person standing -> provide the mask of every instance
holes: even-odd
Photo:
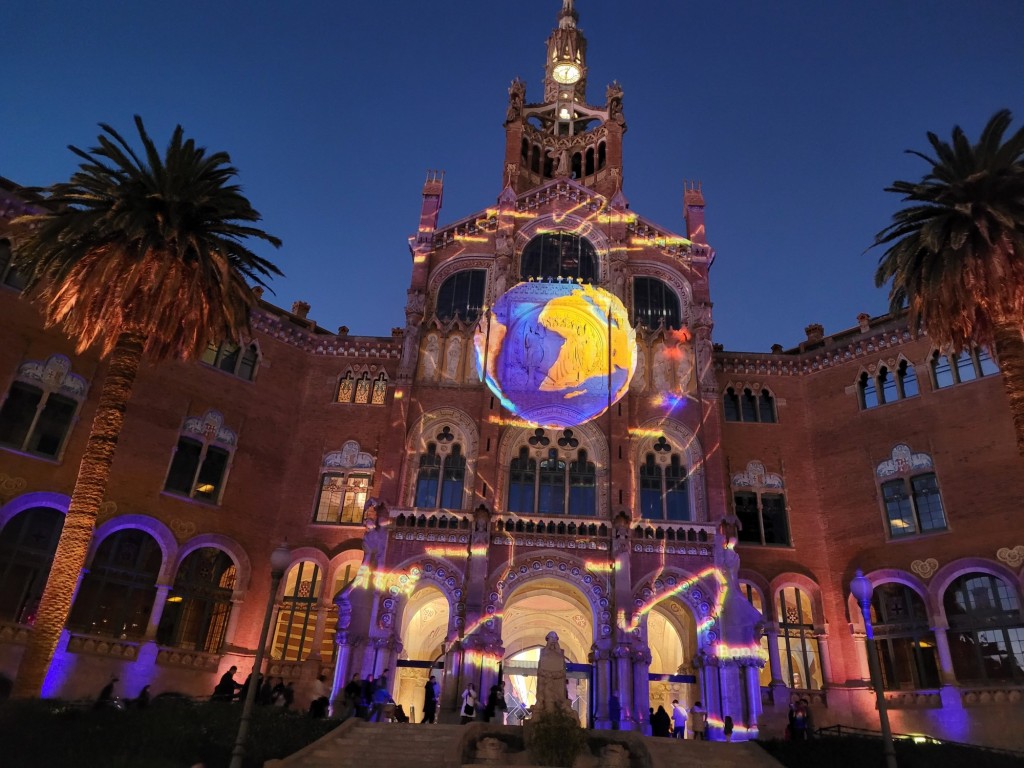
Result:
[[[608,711],[609,718],[612,730],[619,730],[621,717],[621,706],[617,690],[609,696]]]
[[[460,724],[466,724],[475,718],[478,698],[474,683],[469,683],[462,694],[462,704]]]
[[[146,684],[140,691],[137,697],[132,702],[134,706],[141,709],[147,707],[150,702],[150,692],[149,694],[150,685]]]
[[[491,685],[484,711],[484,722],[492,722],[499,712],[505,710],[504,689],[504,681]]]
[[[725,715],[723,722],[723,734],[727,742],[731,743],[734,729],[734,722],[731,716]]]
[[[669,738],[669,733],[671,721],[669,715],[665,710],[663,706],[659,705],[656,712],[650,717],[652,736]]]
[[[439,695],[439,687],[436,680],[436,676],[431,675],[426,683],[424,687],[424,693],[423,716],[421,723],[434,723],[436,718],[437,706]]]
[[[241,684],[234,680],[234,675],[237,670],[237,666],[231,666],[221,677],[211,697],[211,701],[216,701],[229,702],[233,699],[236,692],[241,688]]]
[[[701,701],[696,701],[688,714],[691,725],[694,740],[706,740],[706,713],[703,708]]]
[[[101,709],[116,706],[116,698],[114,694],[114,686],[120,680],[115,675],[102,689],[94,705],[94,709]]]
[[[674,737],[678,739],[685,739],[685,735],[687,719],[687,712],[684,706],[680,704],[678,700],[673,700],[672,705],[673,705],[672,718],[673,723]]]
[[[325,682],[326,676],[322,674],[317,677],[313,684],[312,700],[310,704],[309,712],[310,716],[316,719],[321,719],[327,716],[329,704],[329,692]]]

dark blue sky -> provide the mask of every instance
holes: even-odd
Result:
[[[385,334],[401,324],[410,263],[406,240],[416,227],[421,185],[428,167],[447,171],[442,222],[454,221],[492,204],[500,192],[506,88],[515,75],[527,80],[527,101],[540,101],[545,38],[554,24],[561,0],[316,2],[208,1],[45,2],[4,8],[4,89],[0,104],[0,174],[23,184],[43,185],[68,177],[76,163],[65,145],[91,146],[102,120],[130,135],[132,114],[140,113],[161,146],[179,121],[203,146],[230,152],[247,195],[285,246],[271,256],[288,275],[274,282],[274,302],[286,307],[299,298],[312,303],[310,317],[331,330],[344,323],[355,334]],[[828,334],[855,325],[857,312],[882,313],[887,299],[871,282],[877,254],[863,252],[897,207],[898,197],[881,191],[892,179],[920,177],[926,166],[902,151],[925,148],[928,129],[947,137],[958,123],[973,137],[997,108],[1013,109],[1017,128],[1024,120],[1024,3],[1017,0],[719,2],[576,0],[589,45],[589,102],[603,103],[605,85],[617,78],[625,88],[625,192],[635,212],[680,233],[683,179],[701,179],[707,203],[708,235],[718,254],[712,273],[717,340],[729,349],[767,351],[772,343],[797,344],[807,323],[822,322]]]

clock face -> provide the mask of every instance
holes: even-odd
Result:
[[[581,74],[581,70],[576,64],[570,63],[563,63],[555,66],[552,72],[552,76],[555,81],[562,84],[573,84],[580,80]]]

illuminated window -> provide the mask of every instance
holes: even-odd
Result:
[[[387,388],[388,384],[386,373],[381,372],[373,383],[371,398],[371,403],[375,405],[384,405],[386,401]]]
[[[232,607],[231,601],[236,579],[236,568],[230,557],[220,549],[213,547],[204,547],[190,553],[181,563],[161,617],[157,638],[157,644],[209,653],[219,653],[223,644]]]
[[[481,269],[459,271],[446,279],[437,293],[436,306],[436,317],[444,323],[457,317],[466,322],[473,322],[478,318],[483,305],[487,272]]]
[[[762,388],[757,395],[751,388],[744,388],[740,393],[734,387],[728,387],[725,392],[723,398],[724,419],[730,422],[763,423],[775,423],[777,419],[774,397],[768,389]]]
[[[167,492],[217,504],[220,500],[236,439],[235,433],[223,426],[221,414],[211,410],[202,417],[188,419],[174,451],[164,488]]]
[[[21,273],[15,270],[11,267],[12,255],[11,245],[9,239],[0,239],[0,283],[15,290],[20,291],[27,285],[27,278]]]
[[[321,487],[314,522],[334,524],[362,524],[365,503],[371,483],[370,475],[363,474],[341,473],[323,473],[321,477]]]
[[[71,372],[70,360],[62,355],[54,355],[44,362],[28,361],[21,365],[0,409],[0,445],[44,457],[55,458],[59,456],[73,425],[75,416],[86,394],[85,379]]]
[[[935,351],[932,356],[930,364],[933,384],[936,389],[944,388],[972,381],[980,378],[999,374],[1000,370],[988,350],[980,347],[976,347],[972,349],[964,349],[957,355],[948,355]]]
[[[49,574],[54,554],[64,521],[64,514],[58,510],[46,507],[33,507],[19,513],[9,520],[0,532],[0,621],[33,626],[36,616],[36,610]]]
[[[200,359],[202,363],[214,367],[248,381],[253,381],[259,359],[258,349],[254,342],[244,348],[230,342],[223,342],[219,344],[210,343]]]
[[[452,444],[445,457],[438,453],[436,444],[430,442],[426,452],[420,455],[416,484],[414,506],[428,508],[462,509],[464,501],[464,488],[466,469],[466,461],[459,444]],[[443,441],[447,436],[449,442],[454,436],[446,426],[445,430],[437,437]]]
[[[664,466],[658,464],[654,453],[649,453],[640,468],[640,503],[642,517],[646,519],[684,521],[691,519],[687,478],[687,471],[677,454],[672,454]],[[662,446],[670,446],[662,437],[655,446],[656,451]]]
[[[822,688],[822,676],[818,635],[813,624],[811,603],[808,595],[796,587],[785,587],[777,594],[779,632],[778,641],[779,653],[783,676],[788,686],[793,689],[807,689],[816,690]]]
[[[964,682],[1011,681],[1018,685],[1024,678],[1024,622],[1021,618],[1019,598],[1015,586],[996,576],[980,572],[963,575],[950,585],[944,596],[944,606],[949,626],[948,641],[957,679]]]
[[[466,460],[461,454],[461,447],[457,444],[452,446],[451,452],[443,459],[443,472],[441,477],[440,498],[439,506],[446,509],[461,509],[463,505],[463,497],[465,477]]]
[[[563,277],[592,284],[596,275],[597,259],[596,252],[590,242],[579,236],[566,232],[549,232],[534,237],[523,250],[521,262],[521,276],[523,280]]]
[[[880,495],[885,510],[889,535],[894,538],[945,530],[947,526],[943,505],[931,457],[924,453],[913,453],[907,444],[899,444],[894,447],[890,457],[876,467],[876,477],[880,485]]]
[[[371,383],[368,372],[364,372],[355,382],[355,389],[354,402],[357,404],[367,404],[370,400]]]
[[[642,325],[650,329],[662,327],[678,330],[681,326],[680,302],[678,297],[671,287],[659,279],[651,277],[636,277],[633,282],[634,304],[634,325]]]
[[[156,583],[162,560],[162,553],[155,539],[148,532],[137,529],[124,529],[115,532],[102,541],[91,564],[85,571],[68,622],[68,629],[88,634],[125,639],[137,639],[144,636],[156,594]]]
[[[291,567],[284,578],[285,585],[271,649],[271,658],[288,661],[303,661],[312,654],[319,609],[319,603],[323,579],[319,566],[311,561],[302,561]]]
[[[596,465],[590,461],[586,449],[564,456],[555,448],[549,448],[541,462],[531,457],[528,447],[522,447],[517,457],[510,461],[507,509],[509,513],[554,515],[591,516],[596,513],[597,497]],[[572,436],[572,430],[563,430],[559,443],[563,449],[577,447],[580,441]],[[543,436],[544,430],[538,429],[532,441],[537,441],[535,445],[547,445],[551,440]]]
[[[355,380],[353,372],[349,370],[339,381],[336,398],[336,402],[341,403],[348,403],[352,402],[355,389]]]
[[[440,481],[441,458],[436,451],[436,445],[432,443],[428,445],[426,453],[420,454],[416,485],[414,507],[433,508],[437,506],[437,498]]]
[[[900,583],[885,583],[875,587],[872,595],[871,616],[875,637],[875,648],[882,673],[884,688],[892,690],[907,688],[915,689],[940,687],[934,637],[923,600],[915,591]]]
[[[934,472],[894,480],[882,484],[882,494],[887,513],[890,536],[897,537],[942,530],[947,528],[940,492]]]

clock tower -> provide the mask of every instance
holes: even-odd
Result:
[[[563,0],[556,27],[547,40],[543,99],[542,103],[526,103],[526,84],[517,78],[509,87],[509,104],[505,123],[506,141],[504,184],[519,193],[538,186],[553,178],[570,178],[609,197],[620,191],[622,183],[622,136],[626,129],[622,105],[623,90],[616,82],[607,87],[605,105],[589,105],[586,99],[586,40],[577,24],[579,17],[572,0]]]

